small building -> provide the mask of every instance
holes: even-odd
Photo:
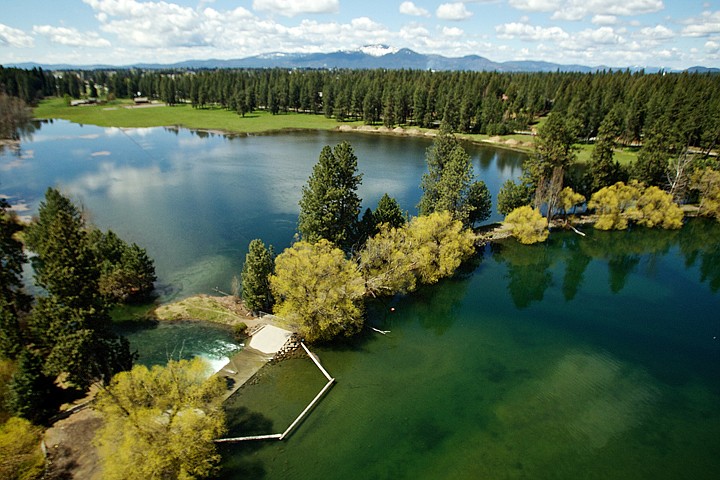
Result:
[[[71,106],[75,106],[92,105],[97,104],[97,98],[88,98],[86,99],[81,99],[71,100],[70,105]]]
[[[134,99],[133,99],[135,104],[145,104],[150,103],[149,98],[147,97],[134,97]]]

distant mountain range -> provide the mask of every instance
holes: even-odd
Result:
[[[270,53],[238,59],[222,60],[218,59],[198,60],[191,60],[170,64],[142,63],[124,66],[103,64],[87,65],[21,63],[5,66],[29,69],[39,67],[48,70],[89,70],[127,68],[150,69],[198,69],[251,68],[327,69],[397,69],[432,70],[445,71],[452,70],[514,72],[579,72],[586,73],[609,69],[622,70],[628,68],[632,71],[644,70],[649,73],[661,71],[675,71],[659,67],[628,67],[588,66],[573,64],[561,64],[539,61],[519,61],[495,62],[477,55],[471,55],[460,57],[449,57],[431,54],[421,54],[407,48],[397,49],[383,45],[368,45],[357,50],[326,53]],[[690,72],[710,73],[720,73],[720,68],[712,68],[697,66],[686,69]]]

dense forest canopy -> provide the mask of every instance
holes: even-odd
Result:
[[[560,112],[578,121],[578,137],[587,141],[596,137],[604,120],[613,125],[619,140],[627,145],[639,142],[654,128],[670,127],[671,147],[677,149],[687,146],[708,149],[716,145],[720,131],[720,82],[717,75],[685,72],[648,74],[641,72],[620,71],[533,73],[397,70],[303,70],[267,69],[176,71],[146,70],[44,71],[40,69],[26,70],[0,67],[0,89],[31,104],[41,97],[53,95],[75,98],[131,98],[139,95],[173,104],[188,103],[197,108],[224,108],[242,115],[256,109],[265,109],[276,114],[292,111],[326,115],[341,120],[352,119],[389,126],[404,125],[433,128],[445,121],[455,132],[501,134],[528,130],[533,119],[551,112]]]

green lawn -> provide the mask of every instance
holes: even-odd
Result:
[[[332,130],[344,125],[356,127],[364,125],[362,121],[348,122],[338,122],[323,115],[301,114],[292,112],[273,115],[264,111],[256,111],[243,117],[221,108],[195,109],[186,104],[173,106],[154,106],[135,108],[131,100],[119,100],[100,105],[70,107],[66,105],[64,99],[54,98],[42,101],[34,110],[34,116],[39,119],[53,118],[64,119],[81,124],[89,124],[107,127],[134,128],[165,126],[177,126],[201,130],[215,130],[234,133],[262,133],[298,129],[321,130]],[[490,142],[499,147],[531,152],[532,148],[527,146],[535,141],[532,135],[513,134],[500,137],[500,143]],[[614,158],[623,165],[627,165],[636,159],[636,150],[617,149]],[[578,160],[582,162],[588,162],[594,145],[579,145]],[[475,134],[459,134],[460,138],[474,142],[488,142],[492,136]],[[507,140],[516,140],[517,144],[507,144]],[[538,125],[545,120],[539,118]],[[423,132],[427,129],[419,129]]]
[[[614,158],[620,165],[627,166],[629,165],[637,159],[637,148],[623,148],[619,147],[615,149]],[[583,163],[589,162],[594,148],[594,144],[578,144],[579,150],[577,156],[578,162]]]
[[[54,98],[42,101],[34,111],[35,118],[42,119],[50,118],[63,119],[78,123],[110,127],[133,128],[163,126],[179,126],[193,129],[216,130],[240,133],[257,133],[293,129],[309,129],[330,130],[342,125],[361,125],[361,122],[352,122],[340,123],[332,119],[328,119],[321,115],[286,113],[275,115],[262,111],[257,111],[242,117],[235,113],[220,108],[204,109],[195,109],[188,105],[164,106],[153,106],[138,108],[128,108],[134,105],[129,101],[116,101],[100,105],[70,107],[66,105],[63,99]]]

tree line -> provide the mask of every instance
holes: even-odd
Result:
[[[656,128],[666,128],[675,149],[687,146],[710,150],[717,144],[720,134],[720,83],[715,75],[707,73],[655,73],[621,71],[530,73],[398,70],[289,70],[285,69],[147,70],[142,69],[46,72],[41,69],[24,70],[0,67],[0,89],[31,104],[45,96],[128,98],[139,95],[161,100],[169,104],[188,103],[197,108],[223,108],[242,115],[260,108],[277,115],[291,111],[324,115],[341,121],[358,120],[390,127],[398,125],[432,128],[444,123],[455,132],[497,135],[529,130],[534,120],[551,112],[560,113],[578,123],[578,138],[587,141],[598,137],[603,121],[611,119],[617,130],[617,140],[626,146],[640,143]]]

